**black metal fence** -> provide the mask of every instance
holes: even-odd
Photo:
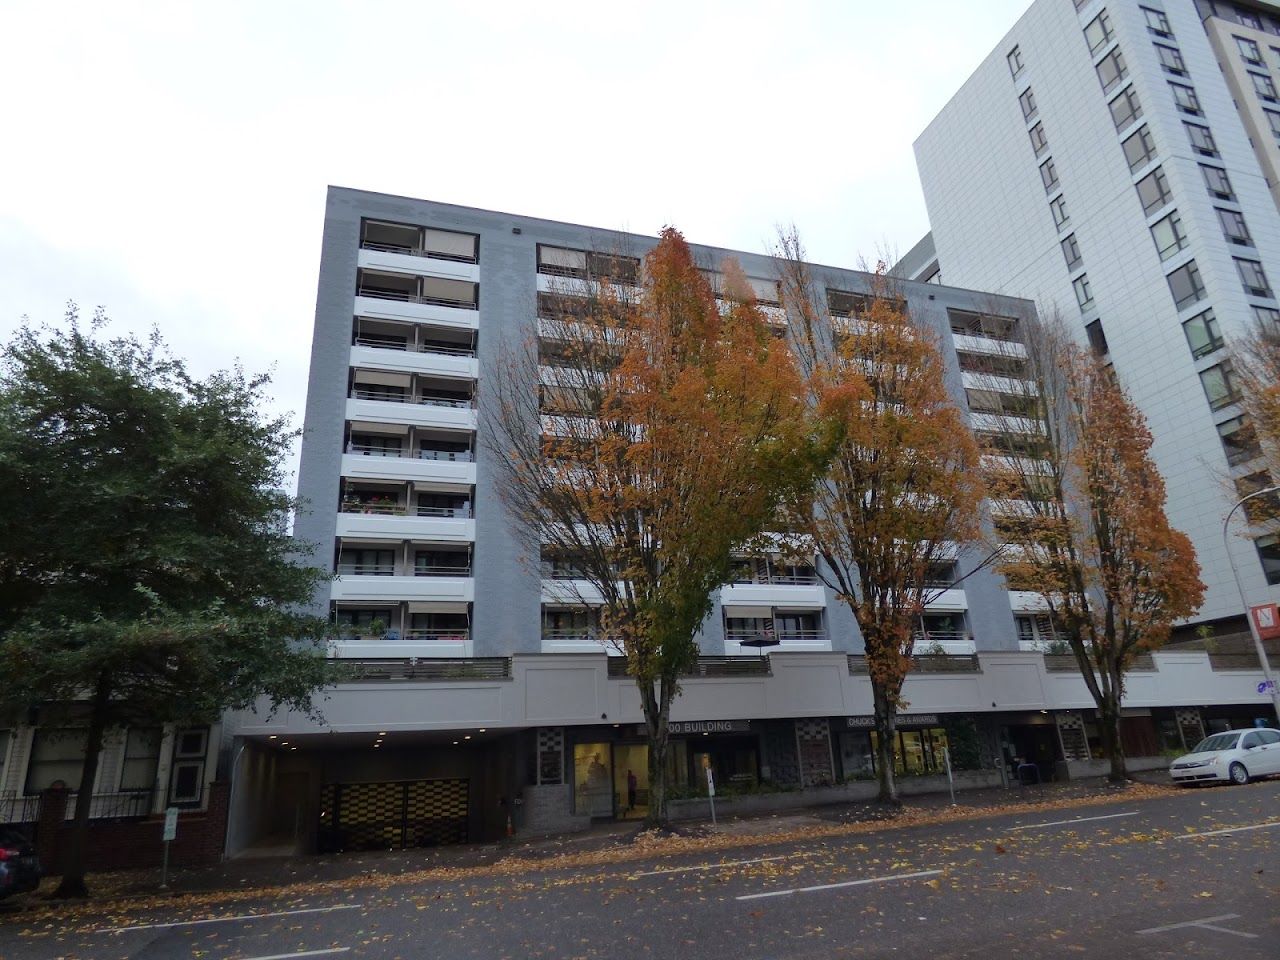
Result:
[[[342,675],[340,680],[365,682],[371,681],[511,679],[511,658],[496,657],[492,658],[396,658],[337,661]]]
[[[912,672],[923,673],[973,673],[982,672],[978,654],[922,654],[912,658]],[[866,655],[851,653],[848,657],[848,667],[851,675],[867,675],[869,671]]]
[[[154,790],[136,790],[95,794],[90,797],[90,818],[94,820],[111,820],[143,818],[152,814],[154,795]],[[33,824],[39,819],[41,800],[41,794],[20,796],[0,797],[0,825]],[[80,795],[69,793],[67,797],[65,820],[74,819]]]

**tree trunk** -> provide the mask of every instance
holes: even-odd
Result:
[[[106,724],[110,693],[110,684],[107,675],[101,675],[96,683],[92,705],[80,785],[75,800],[76,806],[72,829],[64,856],[63,874],[60,883],[51,896],[55,898],[86,898],[88,893],[84,877],[85,850],[94,788]]]
[[[667,692],[668,686],[664,680],[657,681],[657,691],[653,682],[642,682],[637,678],[645,716],[648,748],[649,802],[645,823],[648,828],[664,828],[668,827],[667,804],[667,757],[669,742],[669,715],[671,699]]]
[[[878,741],[876,753],[879,790],[877,798],[878,802],[897,806],[901,803],[896,787],[894,745],[896,738],[896,706],[877,685],[873,685],[874,718]]]
[[[1110,764],[1108,779],[1114,783],[1124,783],[1128,779],[1124,753],[1120,730],[1120,704],[1116,686],[1112,683],[1107,691],[1104,701],[1100,706],[1100,729],[1104,748],[1107,752]]]

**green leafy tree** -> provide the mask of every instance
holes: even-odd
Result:
[[[328,626],[302,611],[326,573],[302,565],[303,549],[287,533],[287,516],[297,504],[281,490],[284,460],[295,435],[286,420],[261,412],[267,376],[248,377],[239,369],[196,380],[154,334],[145,342],[133,337],[106,338],[101,311],[86,330],[72,305],[62,329],[24,325],[0,353],[0,520],[0,677],[0,711],[14,716],[38,707],[42,722],[87,724],[86,747],[71,840],[57,896],[85,896],[84,849],[92,795],[105,731],[132,723],[208,723],[228,708],[247,708],[264,695],[275,705],[313,712],[312,696],[331,676],[317,641]]]

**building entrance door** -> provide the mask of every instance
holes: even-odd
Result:
[[[613,774],[617,819],[642,819],[648,815],[649,788],[648,749],[647,744],[615,744],[613,750]]]
[[[614,806],[611,744],[606,742],[580,743],[574,745],[574,808],[578,814],[586,814],[594,818],[613,818]]]

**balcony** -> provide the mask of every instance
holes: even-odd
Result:
[[[331,645],[332,655],[342,658],[393,657],[468,658],[473,654],[470,632],[464,629],[443,632],[411,630],[402,632],[391,630],[378,635],[346,635]]]
[[[336,519],[336,536],[346,539],[401,540],[426,539],[450,542],[474,542],[475,530],[469,505],[455,508],[424,506],[413,507],[396,504],[368,504],[348,501],[342,505]]]
[[[510,658],[454,658],[431,659],[403,658],[381,658],[350,661],[342,664],[347,673],[347,682],[408,681],[427,680],[431,681],[448,680],[470,681],[481,680],[510,680],[512,675]]]
[[[463,260],[444,259],[438,255],[411,246],[367,240],[361,244],[358,254],[358,266],[362,269],[382,270],[405,273],[418,273],[474,282],[479,281],[479,267],[476,263]]]
[[[815,576],[796,576],[774,575],[754,581],[726,584],[720,588],[720,600],[723,605],[766,606],[818,609],[825,607],[825,589]]]
[[[825,630],[813,630],[778,630],[773,633],[773,638],[779,641],[778,645],[767,648],[770,652],[814,651],[827,652],[832,648]],[[757,631],[728,631],[725,636],[725,644],[726,654],[732,656],[758,656],[761,651],[755,648],[741,646],[744,641],[756,639],[761,634]]]
[[[771,664],[768,656],[729,657],[700,656],[695,664],[680,675],[685,678],[710,678],[765,677],[772,675]],[[610,679],[632,679],[627,671],[627,659],[622,656],[609,656],[607,662],[607,672]]]
[[[590,629],[581,629],[577,630],[543,630],[541,637],[541,653],[594,653],[605,652],[612,656],[619,652],[617,645],[610,638],[605,637]]]
[[[472,348],[444,346],[428,343],[397,345],[368,338],[356,337],[352,345],[350,365],[362,369],[417,373],[455,379],[475,380],[478,374],[478,363]]]
[[[356,293],[353,309],[355,315],[375,319],[437,324],[462,329],[478,330],[478,310],[474,304],[469,306],[460,301],[425,297],[415,294],[398,295],[377,288],[361,287]]]
[[[393,567],[339,565],[337,578],[332,582],[330,594],[332,600],[343,601],[392,603],[403,600],[470,602],[474,600],[474,581],[468,568],[447,568],[441,573],[430,567],[422,568],[422,574],[396,575]]]
[[[912,672],[928,674],[937,673],[974,673],[981,672],[980,660],[976,654],[962,654],[958,655],[942,654],[923,654],[912,657]],[[867,657],[860,654],[849,654],[848,659],[848,667],[850,675],[859,676],[868,675]]]
[[[460,430],[475,430],[478,421],[474,401],[438,396],[401,396],[357,388],[347,400],[346,419],[350,421],[367,421]]]

